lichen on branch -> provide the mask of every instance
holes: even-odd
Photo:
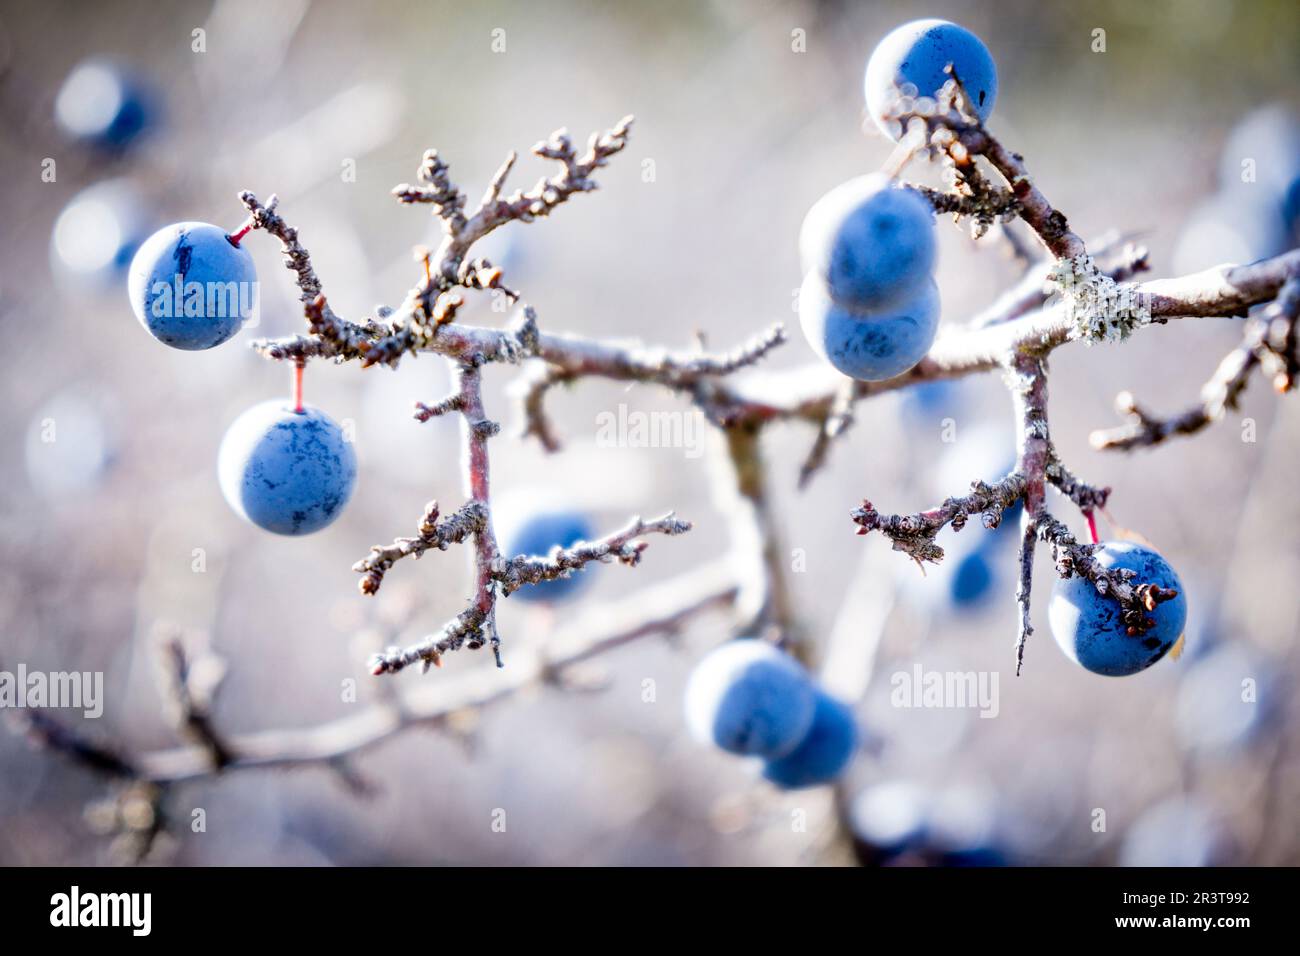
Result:
[[[1123,341],[1135,330],[1152,322],[1150,307],[1144,300],[1137,283],[1116,281],[1099,269],[1090,255],[1084,253],[1071,258],[1057,260],[1052,266],[1049,278],[1060,289],[1064,302],[1066,319],[1077,331],[1077,336],[1087,343]]]

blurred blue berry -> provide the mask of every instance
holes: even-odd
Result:
[[[789,754],[766,763],[763,777],[783,789],[794,789],[814,786],[832,781],[846,768],[857,748],[858,733],[852,709],[821,690],[817,688],[813,720],[805,736]]]
[[[1281,103],[1271,103],[1258,108],[1249,113],[1229,132],[1221,151],[1219,165],[1220,188],[1226,193],[1236,195],[1252,192],[1264,193],[1275,202],[1284,202],[1288,191],[1300,175],[1300,121],[1289,107]]]
[[[917,784],[899,780],[889,780],[864,788],[853,799],[849,807],[848,820],[860,852],[870,863],[881,863],[924,846],[930,799],[928,792]]]
[[[133,257],[148,235],[143,198],[128,180],[114,179],[94,184],[77,193],[60,212],[51,235],[50,251],[51,267],[57,281],[85,291],[100,292],[124,280]]]
[[[963,608],[980,604],[992,593],[996,578],[987,549],[978,547],[958,559],[949,587],[950,597],[954,607]]]
[[[25,455],[28,476],[34,490],[56,501],[90,492],[101,483],[114,461],[116,441],[112,424],[112,399],[82,382],[76,382],[53,396],[38,408],[29,422],[26,438]]]
[[[703,658],[692,671],[684,694],[687,725],[696,739],[732,753],[776,759],[791,753],[806,737],[814,720],[816,705],[814,689],[805,671],[797,662],[767,642],[756,639],[739,639],[726,643]]]
[[[74,139],[108,151],[122,151],[136,142],[156,121],[160,111],[155,97],[143,80],[105,59],[93,58],[78,64],[65,80],[55,100],[55,119],[65,133]]]
[[[1295,241],[1290,234],[1283,198],[1270,195],[1257,186],[1253,191],[1221,192],[1201,202],[1192,212],[1179,234],[1173,254],[1173,266],[1179,272],[1197,272],[1223,263],[1242,264],[1277,255],[1291,247]]]
[[[941,421],[946,418],[953,418],[963,407],[963,390],[958,380],[937,380],[919,383],[902,391],[902,408],[905,415],[913,422],[928,424]]]
[[[588,516],[576,510],[564,509],[543,510],[520,502],[514,507],[507,506],[496,511],[495,523],[502,553],[508,557],[523,555],[547,556],[555,547],[565,548],[594,537],[594,530]],[[569,576],[526,586],[513,593],[512,598],[527,602],[554,603],[572,599],[589,581],[587,569],[572,572]]]

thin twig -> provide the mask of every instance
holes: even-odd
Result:
[[[1300,314],[1300,280],[1292,278],[1280,290],[1276,300],[1255,317],[1248,320],[1240,343],[1221,362],[1213,375],[1201,390],[1199,402],[1181,413],[1167,418],[1161,418],[1148,412],[1129,391],[1120,392],[1115,403],[1117,411],[1131,419],[1128,424],[1111,429],[1094,431],[1089,437],[1093,447],[1105,450],[1128,450],[1156,445],[1174,437],[1194,434],[1222,418],[1226,410],[1236,410],[1254,369],[1270,364],[1274,367],[1274,385],[1281,391],[1290,390],[1300,367],[1295,345],[1297,318]]]
[[[644,535],[656,533],[672,536],[691,530],[691,524],[670,512],[648,522],[636,516],[623,528],[593,542],[578,542],[568,547],[556,547],[545,557],[522,555],[498,561],[490,573],[506,597],[526,585],[564,578],[593,562],[608,563],[615,560],[629,567],[636,567],[648,543],[640,540]]]
[[[907,554],[920,564],[926,562],[939,563],[946,553],[936,542],[936,536],[944,527],[951,525],[954,531],[960,531],[971,517],[978,515],[983,526],[990,529],[999,527],[1004,512],[1026,494],[1026,479],[1021,473],[1014,472],[996,482],[989,484],[979,480],[972,482],[970,494],[948,498],[938,507],[910,515],[882,515],[868,500],[851,512],[851,519],[859,526],[858,534],[864,535],[877,530],[892,541],[893,549]]]
[[[427,504],[421,519],[418,536],[397,538],[390,545],[375,545],[368,556],[354,564],[352,569],[363,575],[358,584],[363,594],[373,595],[380,589],[384,575],[396,561],[408,556],[418,558],[431,549],[445,551],[451,544],[460,543],[483,527],[487,519],[487,512],[482,503],[471,501],[453,514],[440,519],[439,503],[432,501]]]
[[[304,728],[269,729],[225,738],[231,757],[218,771],[205,748],[196,745],[145,752],[125,757],[71,731],[40,710],[20,711],[34,741],[69,757],[92,770],[113,776],[163,783],[181,783],[242,770],[324,766],[373,748],[416,726],[436,726],[451,714],[497,702],[530,685],[546,681],[558,670],[644,637],[674,632],[707,611],[729,607],[737,590],[730,563],[718,562],[610,604],[595,606],[579,616],[549,646],[520,648],[508,669],[478,668],[461,671],[388,702],[366,706],[356,714]]]

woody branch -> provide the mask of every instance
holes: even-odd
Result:
[[[528,203],[520,195],[501,201],[501,185],[514,160],[503,165],[475,214],[463,215],[464,197],[450,182],[445,163],[427,153],[419,187],[398,187],[399,200],[431,203],[443,221],[446,237],[424,279],[397,310],[358,326],[332,316],[318,297],[308,305],[309,335],[256,344],[264,354],[279,359],[315,356],[395,364],[407,351],[430,351],[480,364],[536,359],[517,392],[527,432],[553,450],[560,442],[544,411],[544,394],[552,386],[590,376],[655,384],[688,396],[711,420],[731,434],[785,419],[805,420],[817,428],[817,438],[801,475],[805,481],[826,459],[831,442],[850,427],[855,401],[919,382],[984,372],[1031,359],[1040,362],[1054,349],[1073,341],[1122,338],[1141,327],[1183,317],[1237,313],[1276,294],[1281,285],[1300,270],[1300,253],[1158,282],[1136,283],[1124,280],[1147,265],[1145,251],[1126,243],[1105,271],[1094,265],[1085,245],[1029,176],[1022,157],[1002,146],[963,105],[960,84],[952,82],[940,110],[924,118],[922,144],[910,148],[944,158],[956,172],[950,198],[930,192],[939,209],[978,218],[982,209],[1023,218],[1048,252],[1049,265],[1035,267],[1037,292],[1028,279],[999,306],[947,331],[919,366],[885,383],[848,382],[819,366],[729,379],[730,374],[755,364],[785,339],[779,325],[727,355],[709,356],[698,351],[672,352],[631,342],[607,342],[540,331],[534,311],[523,305],[512,327],[498,331],[455,322],[455,300],[443,296],[460,280],[470,287],[499,288],[500,272],[481,259],[466,267],[467,237],[476,237],[512,219],[544,214],[577,190],[595,163],[625,139],[626,131],[594,139],[582,163],[558,136],[538,155],[561,158],[566,170],[548,186],[539,183]],[[974,490],[986,499],[965,502],[996,524],[1008,493],[1042,500],[1037,489],[1046,482],[1067,485],[1067,494],[1086,511],[1105,496],[1072,478],[1044,438],[1041,448],[1031,443],[1032,474],[1019,467],[1012,481]],[[487,617],[487,599],[481,599],[410,658],[424,661],[475,636]],[[423,550],[422,539],[400,539],[357,565],[373,581],[374,564]],[[934,513],[920,519],[921,538],[915,540],[922,561],[933,542]],[[459,395],[436,406],[418,406],[417,418],[461,409]],[[1049,304],[1041,277],[1052,277],[1065,291],[1064,301]],[[974,163],[981,156],[1006,183],[996,188]],[[1027,634],[1027,581],[1023,573],[1021,654]],[[1021,567],[1025,567],[1035,537],[1026,528]],[[872,530],[874,510],[866,506],[862,530]],[[286,251],[300,277],[299,258]],[[1045,371],[1031,377],[1045,388]],[[1025,521],[1032,525],[1036,512],[1027,508]]]
[[[647,533],[681,534],[691,526],[672,515],[650,522],[635,521],[627,528],[594,542],[557,551],[544,560],[500,556],[491,523],[488,441],[499,429],[486,417],[481,398],[481,367],[493,361],[515,362],[528,355],[548,356],[541,344],[534,311],[502,285],[502,272],[485,259],[466,259],[474,243],[505,223],[540,218],[575,194],[597,188],[591,174],[626,146],[630,116],[607,133],[594,135],[581,155],[561,130],[533,148],[537,156],[561,163],[561,171],[530,189],[502,198],[505,181],[516,161],[513,153],[500,167],[475,211],[465,214],[466,196],[450,179],[448,166],[433,149],[425,154],[416,185],[402,184],[393,193],[404,204],[429,204],[442,223],[444,237],[435,254],[423,253],[424,275],[399,306],[359,325],[342,320],[330,307],[295,231],[250,193],[241,194],[253,228],[264,228],[280,239],[288,267],[296,274],[308,322],[308,335],[254,345],[271,358],[299,361],[323,357],[395,365],[406,352],[421,350],[441,353],[457,366],[460,385],[457,393],[432,406],[416,403],[416,417],[422,420],[456,411],[462,416],[467,504],[442,522],[435,502],[428,505],[417,536],[395,539],[391,545],[377,545],[357,565],[362,593],[375,594],[395,561],[473,538],[476,593],[470,605],[435,634],[413,646],[379,654],[373,663],[374,673],[392,673],[414,663],[438,665],[447,651],[490,644],[500,664],[500,643],[495,622],[496,599],[522,586],[569,574],[591,561],[617,559],[630,565],[638,562]],[[756,360],[784,339],[779,326],[736,352],[715,357],[696,352],[681,354],[624,343],[613,346],[579,340],[559,350],[562,374],[577,375],[598,367],[613,377],[655,381],[679,390],[689,390],[705,377],[727,374]],[[500,290],[519,306],[516,321],[505,332],[467,329],[454,323],[462,289]],[[539,397],[535,404],[538,423],[544,421]]]
[[[109,745],[59,722],[47,712],[32,708],[18,714],[23,729],[34,742],[93,771],[116,779],[168,786],[244,770],[315,766],[346,773],[346,761],[415,727],[439,727],[450,715],[487,706],[531,685],[553,683],[566,668],[634,641],[653,636],[674,634],[702,614],[730,608],[737,591],[730,563],[722,560],[652,586],[620,600],[592,607],[578,615],[562,634],[545,646],[522,648],[508,669],[478,668],[461,671],[397,697],[383,699],[350,716],[304,728],[271,729],[219,737],[225,760],[214,762],[210,746],[203,743],[139,752]],[[181,707],[180,698],[171,698],[170,681],[161,685],[172,706]]]
[[[916,560],[941,560],[943,553],[933,540],[939,529],[950,523],[959,531],[969,513],[982,512],[987,525],[996,526],[1003,510],[1018,498],[1024,500],[1017,592],[1019,615],[1016,643],[1017,674],[1021,672],[1026,644],[1033,631],[1030,615],[1034,548],[1040,536],[1052,546],[1058,571],[1064,578],[1078,573],[1117,602],[1130,633],[1141,633],[1153,624],[1148,612],[1177,593],[1133,578],[1132,573],[1104,570],[1092,555],[1096,545],[1080,545],[1046,509],[1045,486],[1051,482],[1086,513],[1105,504],[1110,490],[1093,488],[1078,480],[1057,457],[1050,439],[1047,410],[1047,355],[1059,346],[1081,338],[1093,341],[1121,340],[1137,328],[1176,317],[1239,312],[1257,291],[1268,297],[1291,288],[1299,261],[1295,254],[1255,266],[1216,270],[1172,283],[1121,283],[1099,270],[1066,219],[1031,181],[1021,156],[1006,149],[981,125],[955,76],[941,94],[936,111],[902,117],[913,124],[902,151],[907,158],[920,151],[945,158],[953,172],[953,191],[948,197],[928,191],[937,210],[962,215],[1017,215],[1029,225],[1054,261],[1050,274],[1062,290],[1065,302],[1032,316],[1003,323],[984,320],[967,337],[968,352],[985,361],[1001,359],[1015,403],[1018,447],[1015,473],[992,486],[976,481],[971,496],[947,500],[940,508],[910,516],[881,516],[868,501],[851,514],[861,533],[879,529]],[[1000,196],[973,164],[980,155],[1004,178],[1010,197]],[[1268,324],[1261,321],[1249,341],[1249,355],[1257,357]],[[1286,290],[1269,311],[1273,319],[1284,317],[1292,298]],[[968,349],[972,339],[999,340],[1001,349]],[[940,342],[926,361],[945,358]],[[1276,334],[1283,342],[1290,333],[1284,327]],[[1023,299],[1007,300],[1015,308]]]
[[[1222,417],[1228,409],[1236,409],[1254,371],[1258,369],[1268,376],[1278,394],[1294,390],[1300,371],[1297,343],[1300,314],[1300,279],[1290,278],[1280,290],[1275,301],[1247,321],[1240,343],[1221,362],[1213,375],[1202,388],[1198,402],[1179,414],[1166,418],[1155,416],[1140,405],[1130,392],[1122,392],[1116,399],[1116,409],[1132,419],[1128,424],[1111,429],[1094,431],[1089,438],[1093,446],[1105,450],[1126,450],[1157,445],[1173,437],[1195,434]]]
[[[1046,428],[1046,356],[1071,341],[1118,339],[1142,327],[1185,317],[1234,316],[1278,298],[1246,364],[1295,380],[1296,290],[1300,253],[1153,282],[1127,282],[1147,265],[1144,250],[1125,244],[1102,269],[1091,264],[1086,247],[1029,177],[1023,160],[960,110],[957,87],[940,120],[923,119],[929,150],[947,155],[957,173],[951,193],[930,195],[939,210],[970,218],[981,232],[997,218],[1019,216],[1032,228],[1049,255],[993,306],[948,329],[918,366],[888,382],[848,382],[819,363],[779,372],[750,369],[785,340],[779,324],[728,354],[668,350],[553,333],[539,329],[536,314],[488,260],[469,258],[474,242],[507,223],[543,217],[573,195],[596,188],[591,174],[625,146],[630,119],[591,141],[581,156],[561,133],[534,148],[536,155],[561,163],[561,171],[528,191],[501,198],[514,155],[503,164],[473,213],[435,151],[425,155],[417,185],[397,187],[399,201],[431,205],[443,224],[444,237],[435,254],[423,253],[424,275],[395,309],[384,308],[355,324],[332,310],[296,230],[282,219],[274,196],[263,206],[251,192],[241,193],[250,225],[277,237],[298,288],[308,326],[306,334],[253,343],[268,358],[301,362],[316,358],[393,365],[416,350],[442,354],[461,371],[458,393],[431,406],[417,404],[417,418],[462,414],[468,501],[446,519],[430,504],[415,536],[376,547],[356,567],[366,593],[373,593],[397,560],[474,539],[476,598],[438,633],[415,647],[379,656],[379,670],[433,663],[451,646],[496,640],[483,632],[504,589],[569,573],[591,560],[637,561],[644,532],[679,533],[689,526],[669,515],[539,559],[501,557],[492,536],[487,464],[488,421],[481,404],[481,370],[490,363],[534,359],[520,394],[526,426],[550,448],[559,443],[542,409],[548,388],[589,376],[659,385],[693,400],[726,437],[738,499],[746,503],[752,537],[737,535],[737,549],[757,541],[765,568],[757,599],[742,598],[735,556],[647,589],[616,605],[594,607],[545,648],[524,648],[507,671],[472,669],[337,721],[301,729],[222,735],[210,719],[212,693],[195,683],[193,665],[177,654],[165,685],[178,729],[195,741],[184,747],[136,753],[106,746],[34,710],[23,715],[32,738],[90,768],[138,786],[136,795],[156,806],[170,785],[244,769],[314,765],[330,769],[355,786],[348,759],[415,726],[439,726],[451,713],[488,704],[533,683],[551,680],[567,666],[648,635],[675,632],[706,611],[743,605],[737,621],[793,628],[758,449],[761,426],[777,421],[804,421],[818,430],[805,478],[824,462],[831,441],[850,427],[855,401],[923,382],[1007,369],[1017,398],[1019,449],[1014,473],[914,516],[881,515],[868,503],[853,514],[862,534],[878,529],[917,561],[938,561],[937,530],[978,516],[984,526],[996,526],[1006,508],[1023,499],[1018,663],[1028,636],[1029,571],[1035,540],[1048,543],[1061,573],[1082,575],[1120,602],[1133,629],[1167,593],[1102,566],[1045,507],[1045,485],[1052,484],[1083,511],[1104,505],[1108,492],[1075,479],[1056,455]],[[505,330],[468,326],[455,320],[464,291],[492,291],[516,303],[516,315]],[[1064,302],[1050,303],[1042,280],[1073,283]],[[994,188],[974,162],[982,156],[1007,184]],[[154,813],[140,831],[156,835],[161,817]],[[1227,375],[1228,392],[1238,388],[1236,373]]]

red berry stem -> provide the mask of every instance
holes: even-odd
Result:
[[[293,387],[292,391],[295,413],[302,413],[304,409],[303,402],[303,374],[306,362],[300,359],[294,363],[293,382]]]
[[[1099,537],[1095,514],[1093,509],[1086,509],[1083,513],[1087,519],[1091,543],[1095,544],[1099,544]]]
[[[236,231],[227,237],[229,242],[235,246],[239,246],[240,242],[244,236],[255,227],[251,218],[243,223]]]

